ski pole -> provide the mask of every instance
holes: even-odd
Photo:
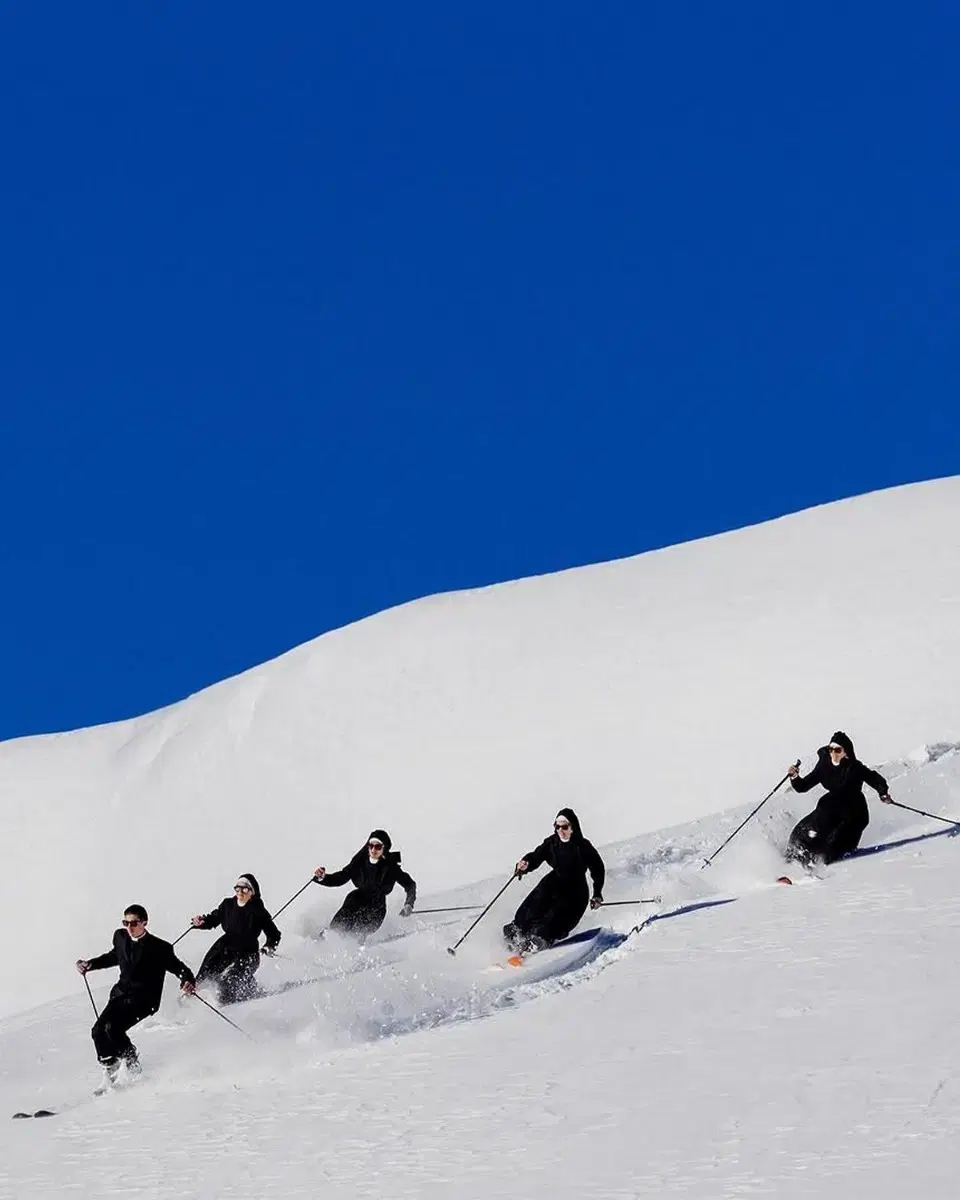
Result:
[[[190,993],[198,1000],[222,1019],[248,1039],[252,1041],[253,1039],[247,1032],[229,1018],[218,1008],[206,1000],[196,992]]]
[[[601,907],[605,908],[614,906],[631,905],[656,904],[662,901],[662,896],[657,896],[647,899],[610,901],[603,901]]]
[[[778,783],[748,815],[740,824],[725,840],[711,856],[703,861],[701,869],[712,864],[713,860],[757,813],[760,809],[783,785],[790,778],[789,771]],[[794,766],[798,768],[802,760],[798,759]]]
[[[176,946],[186,935],[188,933],[195,927],[191,925],[180,934],[171,944],[172,946]]]
[[[91,1004],[95,1013],[95,1017],[99,1020],[100,1015],[93,997],[91,989],[85,973],[84,973],[83,978]]]
[[[484,906],[478,905],[468,905],[466,906],[458,906],[427,909],[417,909],[413,915],[419,916],[429,914],[463,911],[476,911]]]
[[[518,876],[517,872],[515,869],[514,872],[492,900],[483,910],[480,914],[456,943],[453,947],[448,947],[447,951],[451,956],[455,956],[457,950],[462,943],[506,890],[509,886]]]
[[[890,803],[895,806],[912,812],[925,817],[941,821],[955,826],[960,825],[959,822],[909,806],[891,799]]]
[[[278,916],[297,898],[315,881],[315,877],[311,876],[305,884],[284,904],[272,915],[271,919],[275,921]]]

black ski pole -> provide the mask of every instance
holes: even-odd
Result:
[[[191,925],[178,936],[171,944],[172,946],[176,946],[186,935],[188,933],[195,927]]]
[[[610,901],[603,901],[601,907],[605,908],[614,906],[631,905],[655,904],[661,902],[662,896],[656,896],[648,899]]]
[[[247,1032],[229,1018],[218,1008],[207,1001],[201,996],[197,992],[193,992],[192,995],[208,1008],[248,1039],[252,1041],[253,1039]]]
[[[956,826],[960,824],[959,822],[909,806],[891,799],[890,803],[895,806],[928,818],[938,820],[948,824]]]
[[[413,915],[420,916],[420,915],[464,911],[476,911],[484,906],[478,905],[468,905],[466,906],[458,906],[427,909],[417,909]]]
[[[85,973],[84,972],[83,978],[91,1004],[95,1013],[95,1017],[99,1020],[99,1012],[95,1003],[90,986]]]
[[[311,876],[305,884],[284,904],[272,915],[271,919],[275,921],[278,916],[297,898],[309,887],[311,883],[315,882],[315,877]]]
[[[457,950],[462,943],[506,890],[509,886],[518,876],[517,872],[515,869],[512,875],[467,930],[455,944],[453,947],[448,947],[447,951],[451,956],[455,956]]]
[[[760,809],[783,785],[790,777],[789,771],[778,783],[760,802],[725,840],[709,858],[703,860],[701,869],[712,864],[713,860],[757,813]],[[798,759],[794,766],[799,768],[801,760]]]

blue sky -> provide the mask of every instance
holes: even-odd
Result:
[[[960,471],[958,421],[958,11],[954,5],[709,3],[555,4],[265,5],[23,5],[0,16],[0,98],[3,115],[0,500],[4,511],[0,588],[0,738],[118,719],[168,703],[336,626],[416,596],[635,553],[868,490]]]

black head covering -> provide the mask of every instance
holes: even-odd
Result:
[[[392,842],[390,836],[385,830],[379,829],[374,829],[368,836],[367,841],[374,839],[381,841],[384,846],[384,853],[386,854],[390,852],[392,846]]]
[[[565,817],[570,823],[572,827],[572,835],[573,839],[582,839],[583,835],[578,817],[571,808],[563,808],[557,813],[557,817]]]
[[[844,750],[849,758],[855,759],[856,757],[852,741],[848,735],[842,731],[836,731],[831,738],[831,743],[841,746]]]

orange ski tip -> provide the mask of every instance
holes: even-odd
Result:
[[[523,965],[523,958],[519,955],[513,955],[507,958],[508,964],[515,967],[519,967]]]

